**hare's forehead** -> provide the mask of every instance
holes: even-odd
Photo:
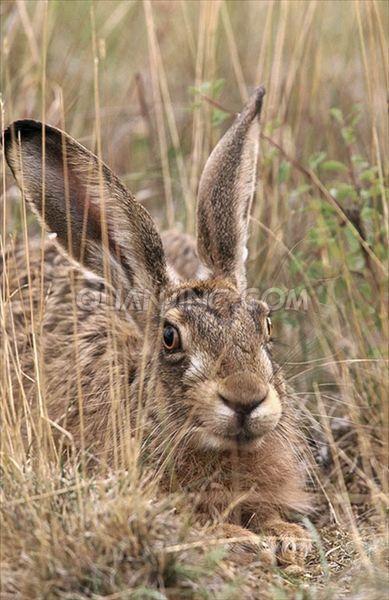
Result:
[[[166,307],[165,318],[178,326],[187,330],[192,340],[200,343],[212,339],[214,345],[225,344],[230,340],[238,343],[256,336],[262,332],[262,319],[265,313],[262,305],[255,300],[240,296],[234,291],[227,289],[210,290],[201,294],[189,295],[177,294]]]

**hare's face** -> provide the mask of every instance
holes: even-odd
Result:
[[[223,449],[238,445],[248,448],[256,446],[263,435],[277,425],[281,414],[281,403],[274,382],[272,365],[268,351],[268,319],[264,305],[245,298],[246,274],[245,265],[249,215],[255,188],[256,165],[259,145],[259,121],[264,89],[258,88],[209,157],[200,180],[197,207],[197,255],[210,279],[206,282],[188,282],[189,300],[182,300],[186,287],[172,283],[172,274],[167,267],[162,241],[149,214],[102,161],[66,134],[52,127],[31,121],[19,121],[11,125],[4,134],[6,158],[26,198],[73,260],[106,280],[116,290],[131,294],[137,289],[154,298],[162,313],[161,340],[150,339],[148,346],[158,351],[156,382],[160,392],[157,396],[168,406],[172,420],[188,423],[199,445]],[[144,327],[146,314],[134,314],[140,328]],[[145,330],[145,338],[150,334],[152,327]]]
[[[273,367],[269,352],[270,332],[270,322],[266,305],[251,298],[246,298],[225,281],[212,280],[187,287],[182,286],[168,297],[163,313],[163,327],[159,360],[159,392],[176,423],[188,428],[198,446],[222,449],[238,446],[248,450],[256,447],[263,435],[275,428],[279,421],[282,411],[280,398],[273,381]]]

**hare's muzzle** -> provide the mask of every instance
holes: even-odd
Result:
[[[218,385],[216,417],[219,421],[218,431],[221,436],[230,443],[245,444],[251,444],[277,425],[281,415],[281,404],[277,393],[271,384],[263,382],[257,375],[249,373],[236,373],[225,378]]]
[[[258,407],[259,407],[266,398],[268,393],[268,391],[265,387],[264,390],[260,395],[252,400],[248,397],[244,403],[239,399],[227,398],[219,393],[219,397],[222,402],[229,408],[236,413],[237,419],[241,425],[243,425],[252,412]]]

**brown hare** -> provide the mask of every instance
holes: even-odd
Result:
[[[213,151],[206,164],[199,184],[196,243],[190,235],[168,232],[160,236],[150,216],[105,164],[64,132],[31,120],[16,121],[5,132],[5,157],[25,198],[51,234],[45,243],[29,241],[28,249],[19,244],[6,257],[9,298],[6,330],[17,343],[21,374],[14,385],[49,418],[62,441],[70,439],[74,447],[119,464],[127,443],[141,432],[146,457],[160,466],[161,489],[181,491],[195,504],[200,520],[219,523],[225,537],[246,538],[249,548],[266,533],[281,564],[302,562],[310,546],[307,533],[299,524],[287,522],[288,515],[309,510],[309,498],[305,490],[306,471],[305,444],[299,429],[292,398],[271,355],[271,324],[267,305],[246,294],[245,262],[250,209],[255,187],[260,113],[265,90],[260,86]],[[37,393],[34,353],[41,358]],[[93,306],[84,304],[87,298],[95,299]]]

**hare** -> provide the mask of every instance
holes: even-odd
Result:
[[[258,547],[259,534],[267,534],[280,564],[301,563],[310,547],[309,536],[303,527],[286,519],[289,515],[310,510],[310,500],[305,488],[307,467],[305,442],[298,428],[293,399],[271,354],[271,324],[268,305],[246,294],[246,263],[249,213],[254,193],[259,139],[259,119],[265,90],[260,86],[210,155],[200,180],[197,209],[197,240],[186,234],[167,232],[161,238],[149,214],[102,161],[62,131],[27,119],[13,123],[4,133],[5,156],[22,193],[51,235],[44,247],[30,240],[28,250],[19,245],[7,255],[7,284],[9,288],[9,337],[16,340],[23,381],[17,380],[13,390],[21,388],[32,403],[37,391],[33,351],[41,357],[39,409],[75,446],[96,456],[111,455],[110,460],[119,461],[120,448],[141,431],[149,460],[164,466],[160,489],[182,491],[195,505],[200,520],[219,523],[224,536],[244,539],[244,547]],[[93,298],[93,306],[85,304],[84,299]],[[129,301],[117,304],[117,295]]]

